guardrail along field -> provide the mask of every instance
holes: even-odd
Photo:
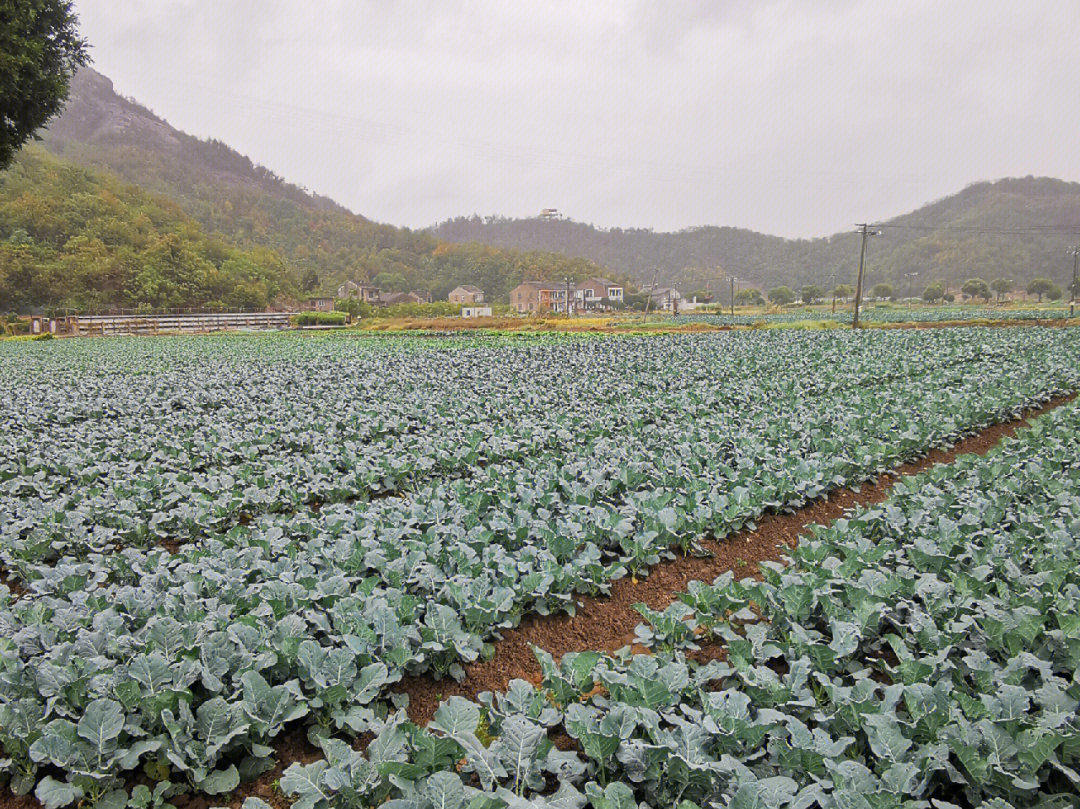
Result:
[[[576,600],[742,529],[767,512],[794,509],[835,489],[853,486],[1066,393],[1080,384],[1080,329],[967,328],[923,331],[742,332],[670,336],[398,339],[293,335],[0,344],[0,568],[0,765],[14,794],[31,793],[45,805],[145,809],[201,792],[212,803],[239,802],[244,783],[285,764],[274,752],[283,735],[304,732],[326,758],[285,770],[273,798],[306,809],[334,806],[465,807],[923,806],[1065,805],[1080,781],[1076,675],[1080,448],[1076,405],[1060,407],[983,459],[968,457],[902,483],[890,500],[823,529],[764,579],[693,584],[668,613],[649,613],[638,634],[650,654],[545,658],[542,683],[513,682],[504,694],[446,701],[426,730],[408,723],[399,681],[404,677],[462,678],[468,663],[498,655],[499,634],[529,616],[575,611]],[[693,647],[715,646],[709,663]]]

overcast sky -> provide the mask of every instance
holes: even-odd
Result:
[[[817,236],[848,228],[853,222],[897,215],[983,179],[1034,174],[1080,180],[1080,3],[1076,0],[806,0],[802,2],[631,2],[504,0],[401,2],[352,0],[75,0],[97,69],[113,79],[119,93],[134,97],[189,134],[217,137],[283,176],[377,220],[416,227],[471,213],[528,216],[550,206],[579,221],[667,230],[702,224],[736,225],[787,236]]]

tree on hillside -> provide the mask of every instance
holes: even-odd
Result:
[[[313,269],[309,269],[304,275],[301,284],[301,289],[305,292],[310,293],[316,290],[321,282],[317,271]]]
[[[805,304],[812,304],[815,300],[819,299],[825,295],[825,291],[821,286],[814,284],[803,286],[800,292],[801,301]]]
[[[986,281],[980,278],[970,278],[961,286],[961,292],[969,298],[983,298],[988,303],[992,296],[990,288]]]
[[[735,296],[735,303],[740,306],[747,305],[760,305],[764,303],[764,299],[760,291],[755,288],[746,288],[737,292]]]
[[[1026,287],[1027,293],[1038,295],[1038,300],[1041,304],[1043,296],[1049,293],[1055,286],[1051,280],[1047,278],[1041,277],[1032,280]]]
[[[1048,300],[1053,301],[1061,300],[1063,296],[1063,292],[1062,288],[1055,284],[1051,284],[1050,289],[1046,293]]]
[[[290,298],[299,291],[291,270],[277,253],[257,245],[242,251],[208,235],[171,203],[115,178],[60,162],[32,144],[21,150],[0,181],[0,312],[61,309],[79,313],[106,312],[119,307],[153,310],[158,308],[261,309],[279,297]]]
[[[372,283],[382,291],[395,292],[402,292],[408,290],[408,282],[402,272],[392,272],[384,271],[379,273],[373,278]]]
[[[1012,291],[1014,287],[1014,281],[1010,279],[1000,278],[996,278],[990,282],[990,288],[996,293],[999,302],[1003,299],[1004,295]]]
[[[922,294],[922,298],[929,303],[934,303],[941,300],[945,295],[945,288],[943,283],[939,281],[935,281],[927,285]]]
[[[780,305],[784,305],[789,304],[795,301],[795,293],[789,287],[782,285],[769,291],[768,295],[768,299],[775,304]]]
[[[5,168],[22,145],[53,116],[60,112],[67,97],[71,78],[78,67],[88,62],[87,44],[79,35],[76,16],[71,0],[0,0],[0,169]]]
[[[877,283],[871,290],[871,297],[879,299],[887,299],[892,298],[894,291],[894,287],[888,283]]]

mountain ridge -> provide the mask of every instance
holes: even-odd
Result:
[[[52,121],[42,136],[46,147],[60,155],[71,146],[146,141],[153,141],[190,174],[200,173],[191,164],[194,157],[204,160],[217,152],[218,160],[210,163],[212,169],[221,179],[274,193],[298,201],[309,202],[322,209],[338,211],[358,216],[330,198],[316,194],[286,181],[267,168],[258,164],[215,139],[199,139],[174,127],[143,104],[117,93],[111,79],[89,67],[77,72],[72,81],[68,102],[62,114]],[[135,180],[124,175],[123,167],[109,164],[108,168],[125,179]]]
[[[1066,246],[1080,239],[1080,183],[1045,177],[1028,176],[975,182],[958,192],[878,223],[888,238],[872,240],[867,250],[866,275],[868,283],[889,282],[914,295],[929,281],[942,280],[955,287],[969,277],[1006,277],[1022,282],[1044,275],[1064,284],[1072,269],[1064,258]],[[708,225],[659,232],[646,228],[602,228],[570,219],[483,217],[475,215],[447,220],[427,229],[436,237],[450,241],[476,241],[519,249],[546,249],[587,258],[625,273],[642,285],[652,282],[689,287],[705,284],[705,279],[733,275],[761,288],[853,282],[857,269],[859,238],[854,230],[811,239],[789,239],[743,228]]]
[[[666,233],[644,228],[601,228],[567,219],[458,217],[419,231],[371,221],[329,198],[290,183],[221,142],[185,134],[138,102],[118,95],[110,79],[88,68],[76,74],[66,110],[42,134],[42,146],[59,161],[116,178],[176,204],[192,224],[174,220],[165,231],[183,234],[200,227],[199,245],[220,243],[247,256],[262,268],[277,268],[283,277],[264,287],[287,296],[329,291],[347,279],[374,283],[390,291],[425,289],[438,299],[459,283],[475,283],[487,290],[490,300],[506,300],[509,289],[522,280],[605,275],[638,284],[675,285],[687,293],[702,288],[727,291],[725,276],[736,275],[742,286],[772,287],[853,283],[858,259],[858,236],[851,231],[812,239],[789,239],[732,226],[704,225]],[[899,294],[918,294],[929,281],[942,280],[954,288],[970,277],[1009,277],[1022,285],[1035,276],[1048,276],[1064,286],[1071,269],[1063,253],[1080,232],[1080,184],[1052,178],[1024,177],[979,182],[886,222],[885,237],[871,240],[867,253],[866,286],[883,281],[894,284]],[[72,214],[73,228],[56,234],[35,224],[18,205],[18,216],[0,224],[0,243],[16,230],[61,255],[73,238],[91,234],[107,253],[113,246],[99,238],[100,227]],[[113,193],[107,177],[83,176],[88,194]],[[48,179],[58,177],[58,170],[33,163],[30,168]],[[221,264],[222,249],[200,247],[210,262]],[[133,208],[155,209],[154,203],[128,195]],[[69,288],[60,296],[67,304],[80,297]],[[1054,232],[1015,232],[1038,226],[1056,228]],[[53,207],[63,207],[64,199],[51,188]],[[140,305],[127,291],[121,305]]]

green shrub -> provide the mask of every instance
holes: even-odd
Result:
[[[346,325],[347,313],[339,311],[323,312],[307,311],[298,313],[292,318],[294,325],[299,326],[325,325],[330,326],[342,326]]]

